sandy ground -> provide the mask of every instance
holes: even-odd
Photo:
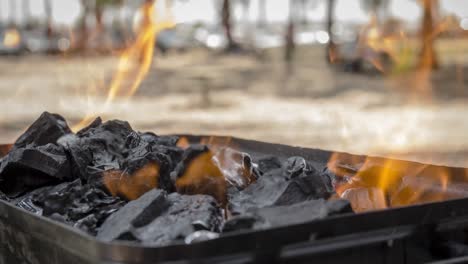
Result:
[[[330,68],[323,61],[322,49],[316,47],[299,49],[298,62],[289,76],[285,76],[280,54],[272,52],[259,56],[219,55],[200,50],[184,54],[171,54],[167,56],[157,56],[150,73],[136,94],[129,100],[120,97],[108,107],[103,107],[105,99],[94,94],[104,94],[117,62],[113,56],[61,57],[35,56],[0,58],[0,93],[3,109],[0,113],[0,142],[11,142],[43,111],[57,112],[68,118],[71,124],[76,123],[89,112],[99,113],[105,119],[126,119],[137,129],[153,131],[160,134],[183,133],[228,135],[258,140],[326,149],[378,155],[387,155],[434,163],[468,167],[468,76],[463,68],[455,66],[457,60],[447,61],[440,72],[431,77],[430,85],[422,85],[424,78],[413,75],[402,75],[383,78],[375,75],[360,75],[343,73]]]

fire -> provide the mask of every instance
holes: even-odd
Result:
[[[213,155],[212,151],[207,151],[194,158],[186,168],[183,175],[177,179],[176,183],[175,183],[177,191],[181,193],[194,194],[208,194],[214,197],[223,205],[225,205],[227,201],[227,190],[226,181],[223,174],[219,168],[215,163],[213,159]]]
[[[4,46],[12,48],[13,47],[17,47],[21,42],[21,38],[20,34],[18,30],[14,28],[13,28],[6,30],[5,35],[4,33],[3,44]]]
[[[336,174],[338,178],[335,184],[337,195],[350,201],[354,210],[358,212],[432,202],[464,197],[468,196],[468,192],[463,190],[468,186],[462,183],[464,179],[455,179],[452,175],[448,168],[419,164],[396,160],[379,158],[365,157],[358,157],[347,154],[338,153],[333,154],[328,163],[328,168]]]
[[[109,192],[114,196],[120,196],[125,198],[129,200],[134,200],[138,198],[145,193],[150,190],[158,187],[159,171],[159,165],[155,163],[150,163],[145,166],[134,173],[130,175],[128,173],[116,170],[107,171],[103,173],[103,182]]]
[[[141,8],[142,20],[134,43],[124,50],[120,55],[116,70],[110,84],[106,90],[106,99],[100,112],[104,112],[117,97],[129,98],[136,92],[147,75],[151,67],[153,59],[155,42],[159,33],[163,30],[176,26],[172,20],[158,20],[154,18],[155,0],[146,0]],[[89,113],[77,124],[73,127],[75,131],[87,125],[90,121],[94,119],[98,113]]]

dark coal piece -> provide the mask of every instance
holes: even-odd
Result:
[[[168,201],[166,192],[159,189],[153,189],[142,196],[138,199],[130,202],[106,220],[98,232],[98,238],[106,241],[110,241],[119,239],[124,240],[136,240],[132,232],[135,228],[143,226],[148,224],[163,213],[170,205]]]
[[[258,163],[258,168],[262,173],[266,173],[272,170],[278,169],[282,167],[281,161],[275,156],[267,156],[258,160],[257,165]]]
[[[89,176],[88,171],[89,167],[101,170],[116,169],[120,169],[119,160],[123,159],[123,153],[125,150],[125,142],[128,136],[133,130],[127,122],[113,120],[100,124],[98,122],[93,126],[89,127],[78,134],[64,137],[58,141],[61,145],[68,149],[73,163],[73,172],[76,174],[75,177],[80,177],[87,182]]]
[[[208,231],[219,232],[223,221],[222,211],[215,199],[213,197],[205,195],[182,195],[175,193],[168,195],[168,201],[170,205],[164,213],[155,219],[149,224],[136,229],[133,233],[138,239],[144,243],[154,245],[166,245],[180,239],[184,239],[191,234],[203,227]]]
[[[319,199],[317,200],[311,200],[287,206],[276,206],[254,209],[249,209],[245,214],[234,217],[225,223],[223,230],[223,232],[228,232],[249,229],[261,229],[286,226],[304,223],[324,218],[332,215],[352,212],[352,210],[349,202],[345,200],[331,200],[327,201],[323,199]]]
[[[42,215],[58,220],[83,230],[92,234],[96,234],[96,230],[103,223],[105,219],[124,205],[124,201],[116,197],[110,196],[102,190],[87,184],[83,185],[79,179],[75,180],[76,181],[63,183],[35,194],[32,198],[33,203],[42,209]]]
[[[147,189],[140,192],[135,189],[135,195],[126,198],[131,199],[135,199],[148,190],[156,187],[171,191],[174,189],[173,185],[170,179],[170,173],[182,155],[182,150],[169,144],[178,141],[172,137],[159,137],[152,133],[141,133],[133,131],[128,123],[114,120],[103,123],[98,118],[91,125],[74,135],[68,135],[60,139],[59,143],[65,147],[68,151],[73,164],[72,169],[74,175],[91,184],[103,187],[103,175],[126,175],[127,182],[133,183],[139,181],[136,185],[148,185]],[[152,164],[157,164],[157,173],[154,175],[142,175],[141,170]],[[120,182],[115,183],[111,178],[112,186],[117,187],[109,191],[114,194],[119,191]],[[131,177],[138,172],[140,176],[145,178],[143,181],[139,180],[131,180]],[[128,186],[121,186],[125,189],[131,188]]]
[[[55,184],[71,178],[71,173],[70,164],[67,158],[65,151],[62,147],[52,144],[49,144],[37,147],[30,146],[23,148],[18,148],[11,151],[2,159],[0,167],[0,177],[1,183],[0,188],[4,193],[10,197],[16,197],[27,191],[46,185]]]
[[[241,191],[230,191],[229,196],[230,207],[233,213],[241,213],[251,208],[261,208],[274,205],[289,205],[313,199],[328,198],[333,192],[333,188],[329,174],[323,173],[318,171],[309,164],[303,158],[297,157],[289,158],[280,168],[271,170],[260,177],[257,181]]]
[[[221,210],[216,202],[212,197],[204,195],[195,195],[191,196],[174,193],[167,195],[163,190],[155,189],[140,197],[140,198],[129,203],[116,213],[110,217],[106,221],[102,226],[98,234],[98,238],[107,241],[118,239],[129,240],[135,240],[150,244],[163,245],[168,244],[179,239],[183,239],[190,234],[201,229],[218,232],[222,223],[222,215]]]
[[[59,115],[46,112],[44,112],[17,140],[14,145],[14,148],[23,148],[31,144],[38,146],[45,145],[49,143],[55,143],[58,139],[66,134],[72,133],[66,122],[64,118]]]

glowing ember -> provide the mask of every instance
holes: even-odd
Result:
[[[103,180],[104,184],[109,191],[113,196],[120,196],[125,198],[129,200],[134,200],[138,198],[142,195],[150,190],[158,187],[159,169],[158,164],[154,163],[150,163],[148,164],[131,175],[128,174],[128,173],[116,170],[108,171],[104,172],[103,176]]]
[[[16,47],[20,44],[21,40],[21,38],[20,34],[17,29],[14,28],[6,30],[3,40],[3,45],[11,48]]]

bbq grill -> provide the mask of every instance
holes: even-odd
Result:
[[[191,262],[254,263],[425,263],[464,263],[468,261],[468,228],[468,198],[460,199],[355,214],[351,213],[336,215],[306,223],[268,229],[239,231],[222,235],[218,238],[191,244],[179,243],[161,247],[152,247],[124,241],[110,242],[103,242],[77,229],[37,215],[0,200],[0,263],[154,263],[158,262],[181,263]],[[254,160],[266,155],[274,155],[283,159],[293,156],[301,156],[319,168],[324,168],[333,152],[240,139],[231,137],[231,141],[239,151],[248,152]],[[465,169],[443,167],[453,175],[465,176]],[[183,135],[191,142],[200,142],[203,136]],[[414,162],[401,161],[409,167],[422,165]],[[363,160],[367,157],[345,154],[357,160]],[[439,167],[428,164],[428,172]],[[4,155],[9,146],[1,146]],[[385,159],[375,158],[377,162]],[[222,141],[222,137],[214,137]]]

